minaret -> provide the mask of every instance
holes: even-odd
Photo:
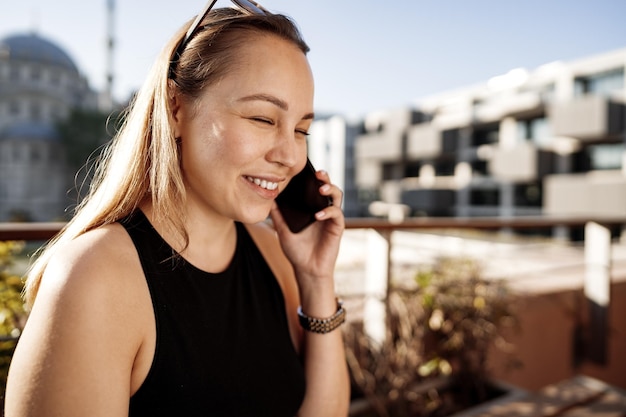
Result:
[[[103,103],[103,110],[110,111],[113,107],[114,63],[113,65],[115,43],[114,40],[114,24],[115,0],[107,0],[107,27],[106,70],[106,82]]]

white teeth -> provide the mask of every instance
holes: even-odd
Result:
[[[262,188],[270,190],[274,190],[278,188],[278,183],[265,180],[262,180],[258,178],[254,178],[249,176],[248,175],[247,180],[261,187]]]

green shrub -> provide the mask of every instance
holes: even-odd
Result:
[[[491,348],[511,349],[502,334],[504,328],[517,325],[514,297],[503,280],[491,280],[483,277],[479,263],[471,259],[441,258],[432,266],[417,271],[415,281],[411,285],[390,288],[387,297],[386,337],[380,345],[366,336],[358,325],[348,325],[345,331],[347,356],[353,383],[369,402],[377,416],[445,416],[484,401],[498,394],[490,380],[487,360]],[[517,363],[512,355],[511,362]]]
[[[23,242],[5,241],[7,242],[0,241],[0,385],[2,398],[4,398],[4,394],[9,365],[18,339],[25,323],[27,314],[25,310],[22,297],[23,283],[22,279],[10,271],[16,255],[21,252],[24,246]]]

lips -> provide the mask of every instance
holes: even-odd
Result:
[[[277,182],[273,182],[262,179],[249,176],[244,177],[250,182],[255,184],[260,187],[269,190],[275,190],[279,187]]]

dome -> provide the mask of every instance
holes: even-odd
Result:
[[[0,56],[8,56],[9,59],[18,59],[30,61],[34,61],[50,65],[56,65],[73,71],[78,72],[77,66],[66,52],[53,43],[34,34],[26,35],[14,35],[0,40]]]

